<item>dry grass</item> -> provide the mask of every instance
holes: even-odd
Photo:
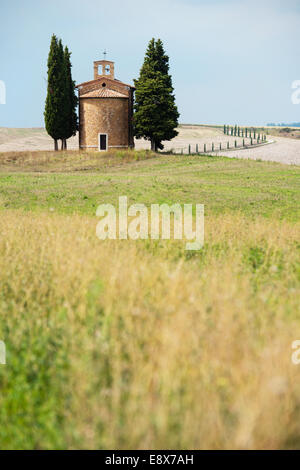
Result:
[[[181,244],[176,242],[155,242],[99,241],[95,235],[96,220],[85,216],[61,216],[53,214],[26,214],[14,210],[1,213],[0,263],[1,309],[0,336],[7,342],[7,366],[0,368],[0,436],[1,448],[116,448],[121,449],[166,448],[263,449],[298,448],[300,443],[300,394],[299,371],[291,362],[291,342],[299,337],[299,261],[297,257],[299,225],[257,217],[253,222],[238,213],[206,218],[206,245],[202,251],[188,260]]]
[[[113,166],[119,166],[126,163],[148,159],[156,156],[153,152],[146,150],[135,151],[131,150],[126,150],[102,152],[70,151],[38,151],[16,152],[0,152],[0,171],[5,172],[14,172],[18,171],[27,172],[52,172],[91,171],[106,168]]]

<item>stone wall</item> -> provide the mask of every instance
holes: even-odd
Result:
[[[98,133],[108,134],[108,148],[127,147],[130,145],[129,125],[128,121],[129,113],[129,102],[128,98],[87,98],[81,97],[79,105],[79,121],[80,123],[79,136],[80,134],[79,143],[80,148],[93,149],[98,150]]]

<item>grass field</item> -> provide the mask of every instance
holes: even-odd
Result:
[[[299,337],[300,252],[299,167],[280,164],[204,156],[158,156],[142,151],[101,154],[35,152],[0,154],[0,337],[7,346],[7,365],[0,365],[0,447],[31,449],[97,448],[112,449],[230,449],[269,449],[300,448],[300,367],[291,363],[291,343]],[[101,241],[95,236],[97,206],[104,202],[116,203],[121,195],[127,195],[130,203],[205,203],[205,245],[199,252],[187,253],[181,241]]]

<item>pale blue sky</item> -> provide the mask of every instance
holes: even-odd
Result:
[[[0,0],[0,79],[6,83],[6,105],[0,105],[0,126],[17,127],[43,126],[43,110],[46,91],[47,57],[52,32],[58,35],[72,52],[73,76],[77,82],[93,79],[93,60],[102,59],[104,47],[108,50],[108,59],[115,61],[116,78],[129,83],[138,76],[147,44],[152,37],[161,38],[170,57],[170,63],[177,103],[181,115],[180,123],[233,123],[254,125],[282,121],[289,122],[300,121],[300,105],[293,105],[291,101],[291,85],[294,80],[300,80],[300,0],[169,0]]]

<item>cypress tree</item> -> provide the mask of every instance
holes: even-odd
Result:
[[[156,42],[154,38],[149,43],[142,68],[138,79],[134,81],[136,89],[135,96],[134,133],[137,138],[144,138],[151,141],[151,148],[154,152],[158,149],[163,149],[162,140],[170,140],[178,134],[176,130],[178,123],[179,114],[175,103],[174,90],[172,84],[172,79],[169,73],[169,59],[164,50],[162,42],[159,38]]]
[[[72,136],[76,135],[76,132],[78,128],[78,122],[76,110],[78,102],[78,99],[75,90],[75,81],[73,81],[71,69],[72,65],[70,60],[71,54],[66,46],[64,50],[64,57],[65,79],[65,91],[64,102],[65,100],[64,108],[65,118],[64,129],[64,133],[62,137],[62,148],[66,149],[67,145],[66,140]]]
[[[48,80],[47,93],[44,116],[45,120],[45,125],[47,132],[54,140],[54,149],[58,150],[57,140],[63,138],[65,123],[65,105],[64,101],[65,93],[65,86],[66,82],[65,78],[64,55],[61,41],[58,41],[57,37],[53,34],[51,40],[50,49],[48,59]]]
[[[67,131],[67,124],[69,105],[69,96],[67,92],[67,82],[66,69],[64,51],[63,44],[60,38],[58,41],[58,50],[59,58],[61,66],[60,77],[60,118],[62,118],[61,132],[60,136],[61,142],[61,149],[64,150],[65,139],[65,135]]]

